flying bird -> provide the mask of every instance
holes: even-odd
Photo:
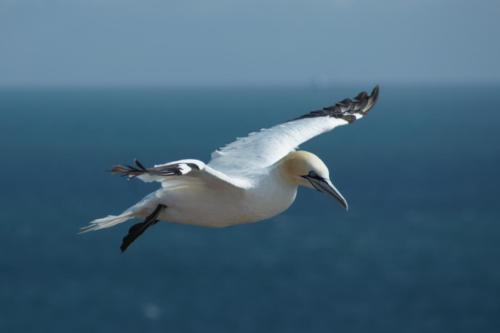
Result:
[[[371,93],[361,92],[353,99],[345,99],[337,103],[267,129],[251,133],[213,152],[208,165],[199,160],[189,159],[174,161],[148,168],[136,159],[133,165],[118,165],[112,168],[112,172],[128,178],[137,178],[145,182],[159,182],[162,187],[118,215],[112,215],[91,221],[89,225],[81,229],[82,233],[111,227],[134,218],[139,218],[144,220],[132,226],[123,240],[120,248],[122,252],[151,226],[161,220],[183,224],[189,224],[207,227],[222,227],[257,222],[277,215],[289,208],[295,199],[299,186],[315,189],[331,196],[347,210],[349,204],[332,182],[328,168],[320,158],[310,152],[298,150],[298,146],[314,137],[340,126],[350,124],[366,115],[378,100],[379,88],[377,85]]]

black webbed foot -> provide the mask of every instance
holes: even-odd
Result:
[[[159,221],[157,218],[161,212],[167,206],[159,204],[156,208],[144,221],[136,224],[132,226],[129,230],[127,235],[123,239],[120,248],[123,253],[130,245],[133,242],[141,235],[145,232],[146,229],[155,224]]]

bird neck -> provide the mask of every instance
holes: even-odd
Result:
[[[275,171],[284,182],[290,185],[296,186],[300,186],[300,181],[296,175],[295,177],[296,171],[296,166],[295,159],[287,155],[286,157],[279,161],[276,166]]]

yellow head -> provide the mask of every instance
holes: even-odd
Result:
[[[298,186],[302,186],[315,189],[323,193],[326,193],[336,198],[343,207],[347,209],[348,205],[346,200],[336,188],[330,180],[328,168],[320,158],[310,152],[302,151],[294,151],[285,157],[282,161],[280,167],[282,173],[289,182]]]

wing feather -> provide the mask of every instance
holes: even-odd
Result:
[[[331,106],[325,107],[321,110],[313,111],[295,119],[258,132],[251,133],[246,137],[238,139],[212,153],[212,158],[208,165],[214,169],[221,171],[229,175],[241,174],[243,165],[246,170],[251,170],[267,167],[275,163],[302,144],[314,137],[340,126],[352,123],[356,120],[364,117],[377,102],[380,87],[376,86],[369,95],[365,92],[361,92],[353,99],[345,99]]]
[[[236,189],[242,189],[245,185],[234,180],[223,173],[213,169],[201,161],[192,159],[181,160],[158,165],[150,168],[145,168],[141,162],[135,159],[133,165],[118,165],[113,167],[111,172],[115,174],[119,174],[125,177],[132,178],[138,178],[145,182],[161,182],[163,187],[167,187],[171,185],[175,186],[199,183],[210,184],[214,186],[230,187]]]

